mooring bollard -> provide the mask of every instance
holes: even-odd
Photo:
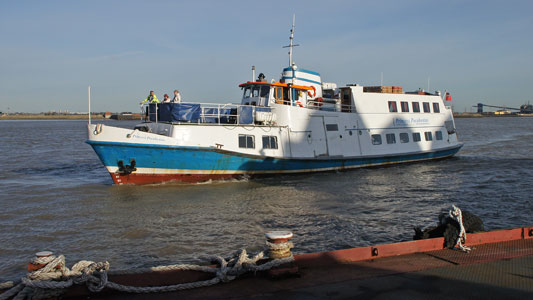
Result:
[[[48,262],[44,262],[45,258],[49,257],[53,255],[53,252],[49,251],[42,251],[36,253],[34,258],[28,263],[28,272],[31,272],[36,271],[41,269],[48,264],[46,263]]]
[[[293,236],[292,232],[288,231],[270,231],[265,234],[267,240],[267,244],[269,247],[269,255],[270,259],[277,259],[284,258],[293,256],[290,250],[295,246],[289,241]]]
[[[267,239],[266,243],[269,248],[268,252],[268,256],[270,260],[286,258],[292,257],[291,248],[294,247],[293,243],[289,241],[293,236],[292,232],[288,231],[269,231],[265,235]],[[277,278],[286,277],[299,276],[299,272],[298,267],[294,262],[290,262],[273,268],[268,270],[267,273],[271,278]]]

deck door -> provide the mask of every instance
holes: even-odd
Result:
[[[315,157],[328,156],[327,144],[324,127],[323,118],[322,116],[313,116],[309,118],[309,123],[305,126],[305,130],[290,130],[290,149],[292,157],[307,157],[311,158]]]
[[[342,137],[341,137],[344,132],[340,131],[339,121],[337,117],[323,117],[324,123],[324,128],[326,135],[328,155],[331,156],[337,156],[342,155]]]

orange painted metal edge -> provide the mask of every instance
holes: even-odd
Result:
[[[285,87],[289,86],[285,83],[275,82],[274,83],[268,82],[264,82],[248,81],[250,82],[243,83],[239,85],[239,87],[243,87],[249,85],[257,85],[255,84],[262,85],[277,86],[281,87]]]
[[[395,256],[443,249],[444,245],[444,238],[435,238],[429,239],[401,242],[356,248],[338,250],[325,252],[295,255],[295,260],[298,265],[306,265],[311,264],[316,265],[317,261],[320,265],[321,262],[328,263],[332,261],[351,262],[361,261],[385,257]]]
[[[494,243],[513,240],[522,239],[523,237],[524,228],[514,228],[516,229],[500,230],[493,231],[487,232],[473,233],[467,234],[466,246],[471,246],[490,243]]]
[[[523,238],[526,239],[533,239],[533,226],[529,227],[524,227],[523,230],[524,230],[523,234]]]
[[[364,247],[323,252],[297,255],[295,255],[295,260],[297,264],[301,266],[326,264],[332,261],[341,262],[352,262],[368,260],[379,258],[439,250],[444,249],[444,238],[440,238],[426,239]],[[474,233],[467,234],[467,246],[503,242],[528,238],[529,239],[533,238],[533,227],[521,227],[516,229],[498,230],[488,232]]]
[[[266,85],[280,87],[289,87],[289,84],[277,82],[272,83],[268,82],[247,82],[239,85],[239,87],[243,87],[249,85],[258,85],[256,84],[262,85]],[[290,87],[298,89],[309,90],[313,90],[313,87],[311,86],[291,85]]]

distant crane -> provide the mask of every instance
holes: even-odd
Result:
[[[533,113],[533,105],[529,104],[525,104],[520,106],[520,108],[516,108],[501,106],[490,105],[481,103],[478,103],[477,106],[473,106],[473,107],[477,107],[477,112],[479,113],[483,113],[483,107],[489,107],[503,109],[520,111],[518,112],[528,114],[530,113]]]

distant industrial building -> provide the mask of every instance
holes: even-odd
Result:
[[[519,107],[521,108],[515,108],[502,106],[498,106],[480,103],[478,103],[477,106],[477,113],[485,113],[484,111],[484,107],[497,108],[501,109],[494,113],[495,114],[518,114],[516,113],[523,114],[533,114],[533,105],[529,104],[524,104]]]

